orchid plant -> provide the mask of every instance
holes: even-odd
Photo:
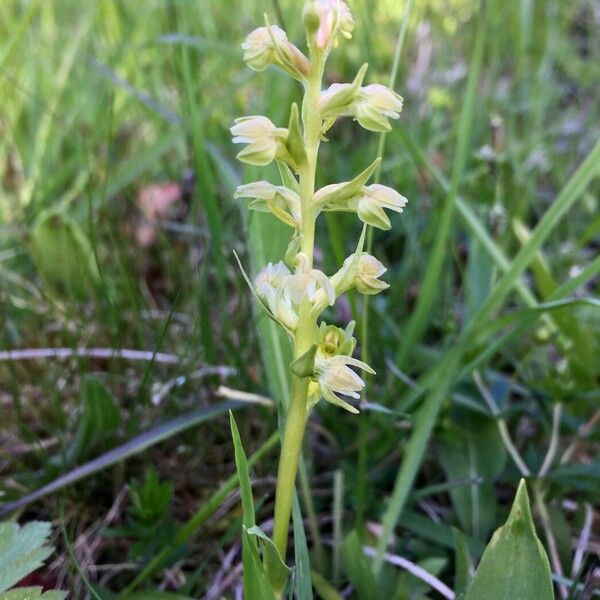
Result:
[[[249,199],[249,209],[271,213],[292,230],[288,251],[279,263],[265,265],[250,285],[262,308],[288,334],[293,350],[290,402],[285,422],[277,480],[273,540],[268,542],[276,552],[280,561],[285,562],[295,480],[306,423],[311,410],[323,399],[352,413],[359,412],[352,400],[358,400],[365,384],[357,370],[375,374],[370,366],[352,356],[356,343],[353,321],[343,329],[320,320],[321,313],[352,288],[365,295],[377,294],[389,286],[379,278],[387,271],[380,261],[362,249],[367,225],[386,230],[392,226],[386,210],[402,212],[408,200],[394,190],[381,184],[366,185],[380,163],[380,157],[352,180],[328,185],[317,190],[315,184],[320,143],[327,142],[326,134],[338,118],[351,117],[362,127],[373,132],[386,132],[391,129],[390,120],[399,118],[403,103],[402,98],[390,88],[379,84],[363,85],[367,69],[365,64],[351,83],[335,83],[323,91],[322,84],[325,65],[331,51],[338,46],[340,38],[350,39],[355,23],[348,7],[342,0],[308,0],[303,7],[303,22],[307,36],[308,56],[288,40],[285,31],[265,20],[265,25],[251,32],[243,44],[244,58],[250,68],[260,72],[274,65],[301,83],[304,89],[301,109],[292,104],[287,128],[277,126],[264,116],[248,116],[237,119],[231,129],[234,143],[245,145],[236,158],[251,165],[265,166],[276,160],[282,184],[259,181],[239,186],[234,196]],[[323,211],[355,212],[364,225],[356,249],[330,277],[314,266],[315,224]],[[269,577],[275,598],[281,594],[282,578]],[[267,574],[274,569],[266,563]]]

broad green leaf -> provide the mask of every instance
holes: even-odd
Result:
[[[550,566],[544,549],[536,534],[532,518],[525,481],[521,480],[509,517],[505,524],[495,532],[483,555],[474,577],[467,591],[465,600],[531,600],[550,600],[554,598]]]
[[[58,591],[50,591],[43,593],[43,589],[40,587],[30,587],[26,588],[17,588],[0,594],[0,600],[63,600],[66,596],[66,592]],[[148,598],[148,600],[152,600],[152,598]]]
[[[294,494],[292,515],[293,519],[294,542],[295,558],[294,581],[297,600],[313,600],[310,567],[310,561],[300,506],[297,495]]]
[[[51,530],[51,525],[45,522],[33,521],[21,527],[18,523],[10,521],[0,523],[0,592],[5,591],[42,565],[44,561],[52,552],[52,548],[46,544]]]
[[[494,525],[496,517],[497,503],[493,484],[505,465],[506,452],[495,422],[491,419],[459,410],[456,421],[461,422],[466,426],[452,424],[444,437],[439,443],[439,460],[449,480],[473,480],[482,477],[482,481],[468,485],[450,487],[449,493],[461,524],[462,528],[477,538],[486,538]]]
[[[362,548],[359,537],[355,529],[346,538],[343,543],[341,555],[345,573],[354,586],[358,600],[380,600],[377,583],[371,569],[370,562],[364,554]]]

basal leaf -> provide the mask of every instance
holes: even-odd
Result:
[[[525,481],[521,480],[507,523],[495,532],[484,553],[473,580],[468,589],[465,600],[540,600],[550,600],[554,598],[549,562],[544,549],[536,534],[532,518]]]

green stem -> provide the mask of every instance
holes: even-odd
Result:
[[[277,478],[273,541],[283,560],[286,556],[288,533],[296,474],[306,422],[307,410],[308,379],[301,379],[294,376],[292,383],[292,390],[289,411],[287,416]]]
[[[292,374],[290,401],[284,432],[277,479],[275,504],[273,541],[283,560],[286,556],[289,525],[297,471],[306,424],[309,378],[299,378]],[[313,205],[317,159],[322,124],[317,105],[320,95],[324,61],[322,55],[316,54],[313,58],[313,64],[310,76],[306,82],[302,110],[304,130],[304,138],[307,161],[299,168],[299,181],[302,206],[301,250],[307,257],[311,269],[313,261],[316,214]],[[316,322],[312,312],[312,304],[305,298],[300,307],[298,324],[294,338],[294,358],[299,358],[309,350],[314,340]]]

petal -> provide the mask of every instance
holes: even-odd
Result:
[[[325,400],[344,409],[353,414],[358,414],[359,410],[347,402],[346,402],[337,396],[328,388],[324,386],[321,386],[321,391]]]
[[[270,200],[275,196],[277,189],[274,185],[266,181],[263,180],[254,182],[238,186],[234,194],[234,198],[255,198],[265,200]]]
[[[376,373],[368,364],[358,359],[352,357],[346,356],[337,356],[333,358],[332,357],[331,361],[342,362],[348,365],[354,366],[363,370],[372,375],[375,375]]]

